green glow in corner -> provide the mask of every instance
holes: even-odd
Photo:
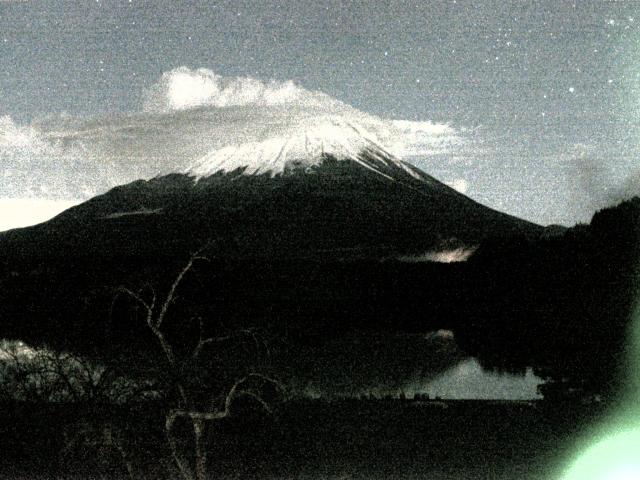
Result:
[[[640,480],[640,456],[638,452],[640,445],[640,429],[615,434],[601,441],[582,455],[564,476],[562,480]]]
[[[630,330],[630,345],[627,371],[631,373],[627,383],[625,396],[622,406],[610,416],[610,420],[603,425],[598,434],[593,436],[597,439],[593,445],[582,452],[561,478],[565,480],[640,480],[640,301]]]

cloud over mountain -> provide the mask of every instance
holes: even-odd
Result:
[[[454,151],[463,141],[463,131],[457,129],[446,123],[436,123],[429,121],[419,121],[393,120],[392,123],[401,133],[396,144],[391,147],[397,155],[404,157],[418,157],[439,154],[443,154]]]
[[[16,124],[9,115],[0,117],[0,149],[7,155],[9,152],[18,153],[27,149],[30,153],[45,153],[53,147],[42,139],[35,128],[28,126],[21,126]]]
[[[201,107],[214,107],[218,108],[251,105],[260,106],[281,105],[289,103],[301,104],[318,102],[322,94],[315,93],[295,85],[293,81],[280,82],[275,80],[265,81],[249,77],[225,77],[205,68],[193,70],[183,66],[164,73],[158,82],[147,91],[144,106],[144,111],[157,112],[166,112]]]

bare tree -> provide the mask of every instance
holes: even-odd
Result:
[[[115,460],[131,479],[135,477],[132,447],[128,442],[130,426],[125,427],[113,407],[131,405],[135,402],[171,396],[169,392],[177,393],[177,404],[167,410],[164,425],[169,455],[167,463],[162,465],[172,476],[176,474],[184,480],[204,480],[207,475],[207,449],[206,434],[208,425],[231,416],[235,400],[248,397],[265,412],[272,413],[271,407],[264,399],[264,392],[268,385],[279,391],[280,385],[270,377],[257,373],[240,375],[223,388],[217,378],[212,392],[208,385],[209,395],[202,395],[198,375],[212,377],[208,362],[213,356],[222,357],[221,351],[231,342],[249,340],[259,350],[263,349],[257,334],[252,328],[218,335],[206,335],[204,322],[200,317],[189,318],[179,327],[195,335],[187,348],[179,346],[173,330],[168,329],[167,318],[178,298],[178,291],[184,280],[197,262],[207,261],[201,250],[192,255],[173,280],[164,296],[158,296],[154,288],[148,285],[137,291],[122,287],[117,289],[141,308],[149,330],[157,341],[166,366],[163,370],[170,380],[163,384],[163,375],[132,375],[123,368],[120,360],[114,359],[106,363],[74,354],[45,348],[32,348],[20,342],[0,342],[0,400],[35,403],[75,404],[71,421],[65,424],[60,459],[62,465],[90,457],[109,469]],[[185,437],[177,432],[185,432],[177,425],[188,425],[192,435]],[[204,370],[197,370],[203,365],[208,365]]]
[[[142,399],[154,394],[154,387],[151,382],[137,381],[127,378],[124,372],[115,365],[107,366],[98,362],[72,353],[41,348],[32,348],[21,342],[4,341],[0,346],[0,399],[7,401],[16,401],[34,403],[71,403],[98,404],[102,403],[125,404],[137,398]]]
[[[81,418],[71,425],[69,429],[65,433],[65,440],[63,448],[60,454],[60,461],[66,465],[69,458],[79,451],[86,452],[88,451],[99,459],[107,457],[114,451],[122,466],[125,470],[129,479],[133,480],[136,478],[134,464],[130,454],[127,450],[123,432],[114,422],[106,421],[96,421],[93,419]]]
[[[158,297],[154,288],[149,286],[137,292],[121,286],[120,292],[130,297],[142,308],[147,325],[159,344],[175,383],[179,398],[179,406],[168,411],[165,420],[165,431],[171,454],[183,480],[204,480],[207,476],[207,448],[205,440],[208,423],[218,421],[227,417],[231,414],[233,404],[239,397],[250,397],[267,412],[271,413],[271,406],[262,399],[261,391],[267,384],[279,389],[279,384],[272,378],[256,373],[252,373],[239,379],[216,401],[209,402],[209,407],[205,408],[199,407],[195,393],[189,387],[182,374],[188,362],[197,362],[206,349],[243,335],[253,335],[251,331],[245,330],[222,336],[205,336],[202,319],[198,318],[198,337],[190,352],[178,354],[165,332],[165,325],[168,312],[177,299],[177,292],[185,277],[194,267],[196,262],[209,261],[202,253],[204,248],[191,255],[185,266],[180,270],[163,298]],[[193,433],[193,464],[187,460],[181,452],[175,433],[176,422],[181,419],[190,422]],[[151,299],[144,299],[145,295]]]
[[[107,458],[114,452],[117,460],[126,471],[129,478],[134,479],[133,463],[127,450],[122,430],[108,415],[96,415],[96,408],[101,405],[127,404],[136,399],[146,399],[153,388],[148,382],[138,382],[126,377],[121,369],[115,366],[105,366],[93,360],[66,352],[51,350],[44,347],[32,348],[19,341],[3,341],[0,345],[0,399],[7,402],[18,402],[38,405],[53,404],[68,404],[67,412],[73,412],[72,420],[62,425],[62,447],[59,453],[59,460],[64,466],[80,452],[95,453],[98,460]],[[91,411],[88,416],[84,409]]]

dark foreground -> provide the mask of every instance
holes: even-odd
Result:
[[[602,408],[592,405],[550,405],[539,402],[357,400],[322,401],[316,400],[292,400],[279,405],[271,416],[248,411],[239,412],[210,428],[208,465],[211,478],[326,479],[542,479],[557,478],[558,469],[569,455],[581,429],[597,420]],[[179,478],[171,462],[163,430],[163,411],[147,404],[124,408],[47,405],[5,404],[0,410],[0,474],[5,478]]]

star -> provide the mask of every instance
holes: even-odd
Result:
[[[569,91],[570,93],[574,93],[575,89],[574,87],[569,87]]]

